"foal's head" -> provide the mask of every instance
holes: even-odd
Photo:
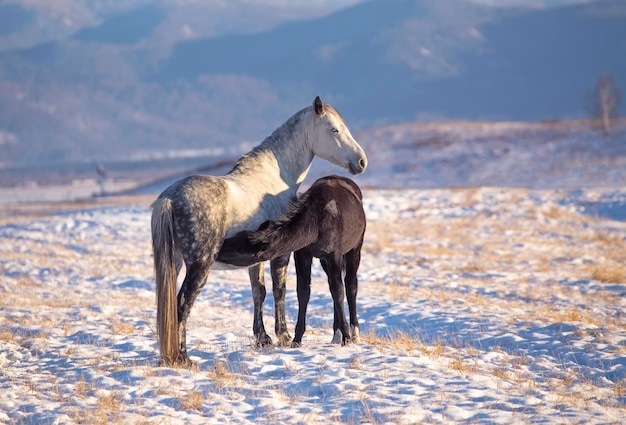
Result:
[[[364,172],[367,166],[367,158],[363,150],[353,137],[339,112],[334,108],[328,104],[324,104],[318,96],[313,102],[314,118],[312,144],[313,153],[321,158],[350,171],[351,174],[356,175]]]

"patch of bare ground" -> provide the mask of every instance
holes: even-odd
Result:
[[[110,207],[134,205],[145,207],[147,210],[156,197],[153,195],[127,195],[123,196],[111,196],[72,201],[54,202],[39,202],[7,204],[0,204],[0,225],[11,223],[16,224],[35,219],[53,216],[89,209],[106,207]]]

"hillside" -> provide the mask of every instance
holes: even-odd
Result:
[[[586,116],[586,100],[598,77],[612,72],[619,87],[626,87],[626,4],[614,0],[541,8],[492,8],[476,2],[420,0],[341,2],[332,10],[325,3],[272,3],[252,7],[246,2],[211,2],[211,6],[177,2],[118,2],[117,9],[109,2],[66,1],[48,7],[47,21],[30,9],[10,3],[0,5],[5,16],[0,34],[0,166],[6,174],[26,174],[43,166],[68,170],[94,167],[95,163],[113,164],[133,158],[163,158],[164,152],[219,150],[228,155],[243,143],[256,143],[318,94],[340,108],[354,129],[365,129],[419,119],[472,119],[523,120],[578,118]]]
[[[584,121],[543,122],[539,123],[507,122],[462,122],[408,123],[355,132],[355,137],[367,153],[369,165],[367,172],[355,178],[362,186],[391,189],[403,188],[496,187],[555,188],[623,187],[626,183],[626,121],[622,120],[613,127],[611,137],[605,138],[600,130]],[[0,169],[0,181],[6,182],[5,187],[0,189],[0,205],[25,202],[57,201],[90,198],[93,194],[110,193],[159,193],[175,180],[187,175],[197,173],[220,175],[226,173],[238,158],[250,149],[253,145],[239,145],[220,151],[171,152],[169,156],[149,160],[122,162],[108,165],[106,179],[96,175],[96,164],[73,164],[78,174],[71,174],[63,167],[33,168],[28,170],[33,179],[25,181],[23,175]],[[304,185],[323,175],[346,172],[316,157]],[[85,180],[68,183],[78,178]],[[173,157],[174,154],[189,154]]]

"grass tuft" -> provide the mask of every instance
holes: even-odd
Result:
[[[626,266],[619,264],[614,263],[610,264],[606,264],[598,265],[591,267],[590,274],[592,279],[599,281],[603,283],[614,283],[618,284],[622,283],[626,283]]]
[[[182,405],[185,410],[194,410],[199,411],[201,408],[205,400],[205,395],[199,390],[194,389],[187,392],[184,397],[180,398]]]
[[[231,369],[228,363],[224,361],[216,361],[215,366],[209,371],[208,375],[213,381],[218,388],[222,388],[232,386],[237,383],[237,376]]]

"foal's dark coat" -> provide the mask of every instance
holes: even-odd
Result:
[[[334,331],[342,330],[342,344],[358,336],[358,327],[356,300],[358,286],[357,275],[366,223],[365,215],[362,203],[362,194],[358,186],[349,178],[333,175],[318,179],[301,198],[293,203],[289,213],[267,227],[254,231],[243,231],[225,241],[217,257],[217,261],[240,266],[245,266],[279,257],[294,251],[294,256],[297,275],[297,289],[299,309],[295,335],[292,346],[299,346],[304,332],[306,311],[310,297],[311,267],[313,257],[319,258],[322,266],[327,275],[330,288],[334,303]],[[345,268],[345,285],[350,315],[350,324],[355,331],[350,331],[343,308],[344,296],[344,285],[342,281],[342,272]]]

